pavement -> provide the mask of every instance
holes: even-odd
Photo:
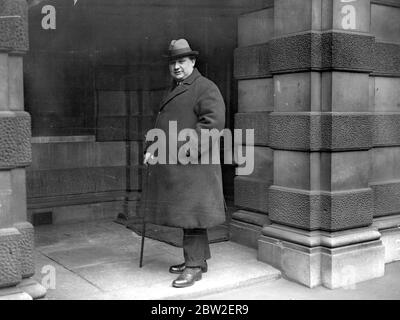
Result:
[[[290,300],[379,299],[400,299],[400,262],[387,264],[384,277],[371,280],[344,288],[332,290],[321,287],[311,289],[284,278],[278,270],[257,260],[257,250],[228,241],[211,244],[212,258],[209,262],[209,271],[203,274],[203,279],[189,288],[174,288],[170,285],[177,275],[168,273],[168,266],[182,262],[182,249],[162,242],[146,238],[143,268],[139,268],[140,237],[122,225],[109,220],[102,220],[93,222],[63,225],[56,225],[35,227],[35,242],[36,272],[34,279],[48,288],[45,299],[52,300],[153,300],[177,299],[234,300]]]

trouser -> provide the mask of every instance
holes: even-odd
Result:
[[[184,234],[183,237],[183,251],[184,255],[185,263],[187,267],[200,267],[204,265],[206,260],[211,258],[207,229],[183,229]]]

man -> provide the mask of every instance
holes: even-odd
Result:
[[[225,204],[223,194],[221,167],[219,163],[201,164],[201,158],[209,156],[208,152],[213,146],[202,151],[200,145],[196,154],[187,150],[184,154],[194,160],[198,160],[189,163],[182,161],[182,155],[179,151],[186,141],[176,141],[176,144],[165,146],[167,161],[173,159],[177,153],[176,160],[166,164],[150,163],[157,156],[147,140],[145,151],[144,163],[149,165],[148,193],[145,197],[148,210],[145,214],[145,221],[155,224],[183,228],[183,247],[184,263],[170,267],[169,272],[181,275],[171,284],[175,287],[180,288],[189,286],[202,278],[202,273],[207,272],[207,260],[211,257],[207,232],[207,229],[225,222]],[[176,123],[178,133],[183,129],[193,129],[200,139],[202,129],[212,129],[223,130],[225,125],[225,105],[219,89],[213,82],[202,76],[195,66],[198,51],[192,51],[186,39],[179,39],[171,42],[167,56],[172,83],[171,89],[163,100],[156,121],[155,128],[165,132],[167,139],[172,137],[175,133],[170,131],[172,123]]]

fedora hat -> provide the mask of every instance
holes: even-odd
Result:
[[[188,41],[185,39],[179,39],[177,40],[172,40],[169,46],[168,53],[163,57],[165,57],[169,60],[171,60],[183,57],[190,56],[198,56],[199,52],[197,51],[193,51],[190,47]]]

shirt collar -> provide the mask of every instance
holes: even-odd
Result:
[[[194,68],[194,69],[191,75],[185,79],[181,81],[173,81],[173,86],[176,87],[182,84],[189,84],[189,85],[193,83],[195,79],[202,75],[200,73],[197,69],[198,68]]]

